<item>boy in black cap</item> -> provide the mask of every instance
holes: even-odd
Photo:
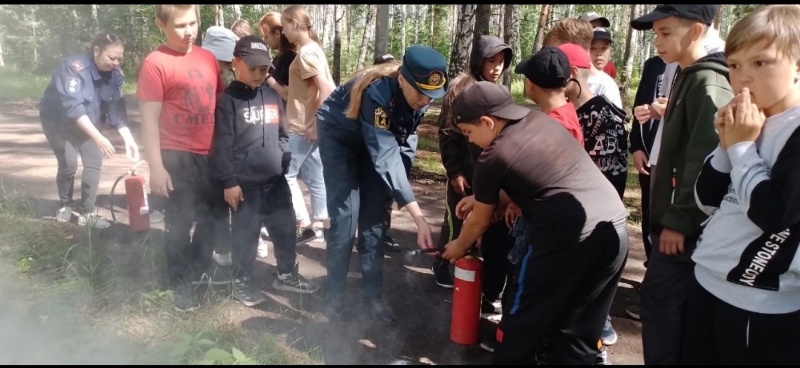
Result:
[[[616,68],[613,64],[611,59],[612,55],[612,48],[613,42],[611,34],[607,28],[601,27],[595,27],[593,30],[593,37],[590,49],[592,64],[598,69],[603,71],[613,78],[616,78]]]
[[[541,49],[529,58],[518,63],[514,71],[518,74],[522,74],[526,77],[525,84],[525,91],[528,98],[538,105],[542,111],[563,125],[582,147],[584,140],[581,127],[573,104],[568,101],[565,94],[566,87],[571,78],[569,61],[566,55],[556,47],[548,46]]]
[[[628,251],[626,218],[627,212],[611,184],[605,179],[585,152],[561,125],[543,113],[515,105],[506,87],[482,80],[468,87],[453,103],[453,113],[458,126],[470,141],[484,149],[476,165],[473,186],[474,196],[465,198],[461,213],[469,212],[458,238],[447,244],[443,257],[452,261],[459,259],[488,227],[495,209],[501,202],[514,203],[522,209],[522,217],[532,225],[531,234],[534,243],[512,252],[510,256],[515,266],[514,281],[509,284],[504,294],[509,306],[500,323],[502,341],[493,354],[494,364],[531,364],[535,348],[544,338],[549,338],[550,364],[594,364],[598,350],[598,343]]]
[[[288,147],[288,137],[284,112],[280,96],[264,82],[272,65],[268,46],[257,36],[245,36],[236,43],[232,68],[236,78],[218,99],[215,115],[215,125],[210,162],[213,176],[224,188],[224,198],[233,211],[231,222],[232,249],[234,272],[234,297],[248,307],[266,302],[266,298],[253,283],[252,270],[256,255],[257,242],[262,224],[266,226],[274,245],[278,274],[273,284],[273,288],[301,293],[314,293],[319,287],[298,275],[295,264],[296,254],[295,218],[289,189],[285,176],[291,157]]]
[[[703,45],[703,40],[717,10],[715,5],[658,5],[652,12],[630,22],[636,30],[654,29],[656,35],[655,44],[660,56],[667,63],[677,62],[681,70],[674,82],[662,122],[663,128],[658,165],[651,171],[651,191],[650,228],[654,246],[641,287],[641,313],[644,364],[679,364],[683,332],[682,324],[686,303],[693,280],[693,264],[690,258],[707,217],[697,206],[693,187],[705,159],[717,146],[718,138],[713,125],[715,112],[732,99],[733,95],[728,79],[728,69],[723,53],[707,54]]]

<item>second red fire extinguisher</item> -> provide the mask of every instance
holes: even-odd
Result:
[[[452,307],[450,333],[451,340],[456,343],[466,345],[471,345],[479,342],[478,326],[480,321],[481,289],[483,265],[482,260],[472,255],[468,255],[455,262],[455,275]]]

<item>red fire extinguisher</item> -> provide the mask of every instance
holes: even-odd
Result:
[[[479,342],[478,330],[480,318],[481,292],[483,261],[473,255],[468,255],[455,262],[455,276],[451,316],[450,337],[453,342],[464,345],[471,345]]]
[[[148,231],[150,226],[149,215],[149,206],[145,189],[145,177],[136,174],[137,167],[145,161],[139,161],[125,174],[117,178],[111,189],[111,198],[113,198],[115,189],[120,180],[125,178],[125,194],[129,216],[129,227],[131,231],[138,232]],[[117,221],[112,207],[111,212],[113,220]]]

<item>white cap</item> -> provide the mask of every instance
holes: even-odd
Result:
[[[203,39],[202,47],[207,50],[213,53],[218,61],[231,62],[233,58],[233,52],[236,42],[236,35],[230,30],[224,27],[218,26],[212,26],[207,29]]]

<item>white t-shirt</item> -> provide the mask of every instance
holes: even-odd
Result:
[[[587,77],[587,83],[590,90],[593,94],[605,96],[608,100],[620,108],[623,108],[619,88],[614,79],[604,72],[598,71],[597,73],[593,73]]]
[[[717,30],[712,27],[710,27],[704,40],[704,47],[708,54],[719,52],[724,52],[725,45],[725,41],[721,39]],[[665,96],[670,96],[672,85],[676,78],[675,77],[676,71],[678,67],[678,62],[667,64],[663,77]],[[662,118],[657,131],[649,158],[649,165],[657,165],[657,161],[660,151],[660,147],[665,117]]]

